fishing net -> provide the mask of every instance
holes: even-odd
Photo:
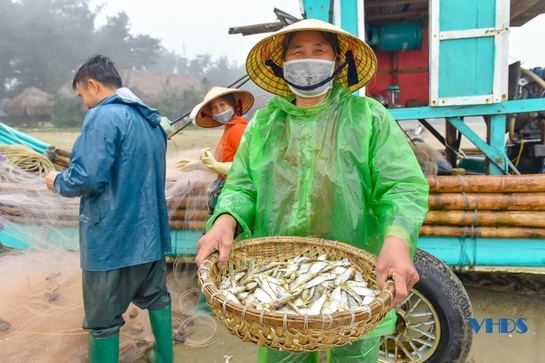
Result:
[[[5,162],[0,164],[0,280],[2,284],[0,292],[0,361],[14,363],[87,362],[87,332],[81,328],[84,316],[78,246],[78,228],[79,198],[65,198],[46,189],[44,177],[36,172],[28,172],[9,163],[9,156],[5,156]],[[196,268],[193,263],[195,243],[203,233],[207,215],[207,189],[217,175],[200,168],[181,174],[175,167],[175,160],[182,158],[198,158],[199,150],[190,150],[179,153],[168,161],[166,198],[168,204],[174,251],[170,258],[169,273],[167,284],[172,295],[172,302],[174,337],[176,342],[194,346],[210,344],[215,339],[216,325],[211,316],[193,316],[192,311],[198,299],[198,287],[195,280]],[[154,343],[147,312],[131,305],[124,315],[126,323],[120,331],[120,362],[136,362]]]

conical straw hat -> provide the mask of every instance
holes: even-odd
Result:
[[[254,97],[250,92],[243,90],[226,88],[217,86],[214,86],[207,94],[202,102],[196,106],[192,113],[195,111],[197,112],[195,120],[196,124],[204,128],[209,128],[221,126],[222,124],[216,121],[212,118],[212,114],[210,110],[210,102],[219,97],[229,94],[233,94],[236,103],[235,112],[238,112],[242,115],[248,112],[254,104]]]
[[[271,67],[265,64],[266,60],[271,60],[282,68],[283,62],[283,41],[286,33],[309,30],[329,32],[336,34],[338,39],[340,51],[339,58],[340,64],[345,63],[347,50],[351,50],[357,70],[358,80],[356,84],[349,86],[347,78],[348,72],[348,67],[344,68],[336,78],[335,81],[348,88],[353,92],[365,86],[374,76],[377,70],[377,61],[374,52],[364,41],[345,31],[329,23],[315,19],[305,19],[290,25],[274,33],[256,44],[250,51],[246,61],[246,67],[249,77],[261,88],[276,95],[287,96],[292,93],[285,81],[274,73]]]
[[[194,107],[190,113],[189,118],[192,123],[195,123],[196,118],[202,106],[202,103],[200,103],[195,106]]]

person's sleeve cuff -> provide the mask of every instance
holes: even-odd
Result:
[[[389,227],[385,234],[385,236],[389,236],[389,235],[397,237],[403,240],[413,249],[410,235],[407,230],[403,227],[394,225]]]

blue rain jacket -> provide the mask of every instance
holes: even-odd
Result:
[[[159,113],[136,98],[131,100],[114,94],[87,112],[80,135],[75,142],[71,155],[71,167],[57,176],[54,184],[57,191],[65,197],[80,197],[80,248],[81,268],[90,271],[105,271],[160,260],[164,252],[170,251],[171,245],[165,196],[166,152],[166,134],[159,124],[161,120]]]

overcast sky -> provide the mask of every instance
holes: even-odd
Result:
[[[91,9],[100,4],[105,4],[102,14],[98,19],[99,24],[104,22],[106,16],[125,11],[131,22],[131,31],[133,35],[144,34],[161,39],[164,47],[192,60],[197,54],[211,54],[214,60],[224,55],[230,60],[243,65],[247,54],[253,45],[267,34],[243,36],[239,34],[231,35],[227,33],[230,27],[249,25],[277,21],[273,11],[275,7],[301,18],[299,0],[156,0],[152,1],[146,0],[91,0]],[[541,37],[545,34],[545,15],[540,15],[521,27],[511,28],[510,39],[510,63],[515,60],[521,60],[526,68],[537,67],[545,67],[545,48]]]

